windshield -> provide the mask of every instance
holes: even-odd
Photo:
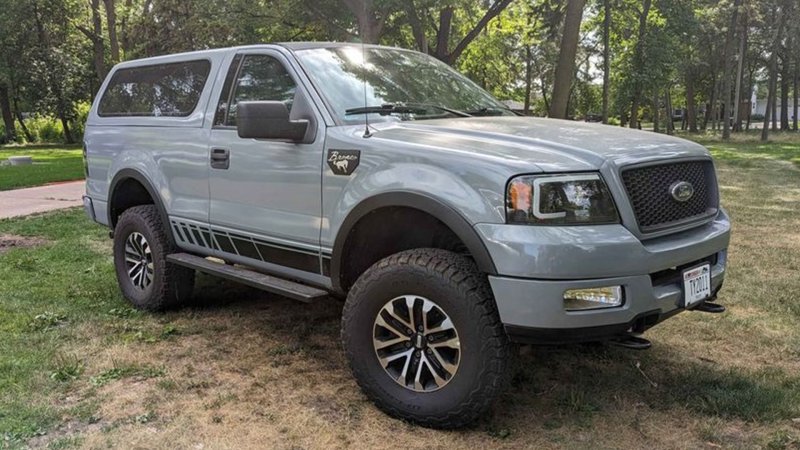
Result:
[[[333,113],[345,124],[364,123],[364,107],[387,105],[415,105],[411,112],[406,108],[398,108],[390,114],[369,113],[369,121],[414,120],[448,117],[471,115],[514,115],[510,110],[474,83],[444,63],[425,54],[400,49],[352,46],[335,47],[298,50],[296,54],[314,83],[319,87]],[[364,82],[366,78],[366,103]]]

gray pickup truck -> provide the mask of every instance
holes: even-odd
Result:
[[[211,50],[132,61],[117,65],[105,80],[89,114],[85,136],[86,185],[85,210],[92,219],[111,228],[117,279],[125,298],[138,308],[153,310],[178,306],[190,297],[197,270],[307,302],[328,297],[345,298],[341,326],[342,344],[356,380],[370,399],[391,415],[430,426],[455,427],[470,423],[487,410],[509,376],[513,344],[606,341],[637,349],[650,345],[640,333],[683,310],[721,312],[725,308],[713,302],[723,282],[731,224],[720,204],[714,165],[707,149],[694,143],[654,133],[593,124],[517,116],[486,92],[448,66],[424,54],[395,48],[328,43],[290,43]]]

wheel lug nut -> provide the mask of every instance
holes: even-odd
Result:
[[[411,346],[411,342],[406,342],[405,345],[406,348],[410,348]]]
[[[419,325],[421,326],[418,326],[418,331],[421,332],[423,331],[423,326]]]
[[[426,348],[426,353],[428,354],[432,354],[432,351],[429,347],[427,350]]]
[[[413,330],[409,329],[406,331],[407,335],[411,336],[413,334]]]
[[[433,341],[433,337],[432,335],[428,335],[427,338],[428,341],[431,342]]]

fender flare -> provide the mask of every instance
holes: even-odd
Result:
[[[334,289],[339,292],[343,292],[341,284],[342,254],[348,237],[359,220],[376,209],[387,207],[406,207],[418,210],[429,214],[449,227],[464,244],[475,261],[480,271],[490,275],[496,275],[497,271],[490,254],[479,235],[467,219],[462,216],[457,210],[432,197],[417,192],[401,191],[393,191],[379,194],[363,200],[352,209],[340,226],[335,239],[331,257],[330,275]]]
[[[116,221],[114,215],[115,210],[114,203],[114,194],[119,184],[127,180],[132,179],[138,182],[147,191],[158,211],[163,224],[169,229],[169,218],[166,209],[160,196],[153,187],[149,179],[142,173],[134,169],[127,168],[117,172],[113,178],[109,186],[109,199],[107,211],[109,225],[112,229],[116,226]],[[167,233],[169,239],[174,245],[172,232]]]

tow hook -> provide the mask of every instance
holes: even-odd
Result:
[[[615,346],[629,349],[634,350],[644,350],[648,349],[653,345],[650,341],[641,337],[629,334],[620,336],[609,341],[609,344]]]
[[[722,305],[715,303],[706,301],[696,307],[694,310],[701,312],[712,313],[719,314],[717,313],[722,313],[726,311],[726,307]]]

